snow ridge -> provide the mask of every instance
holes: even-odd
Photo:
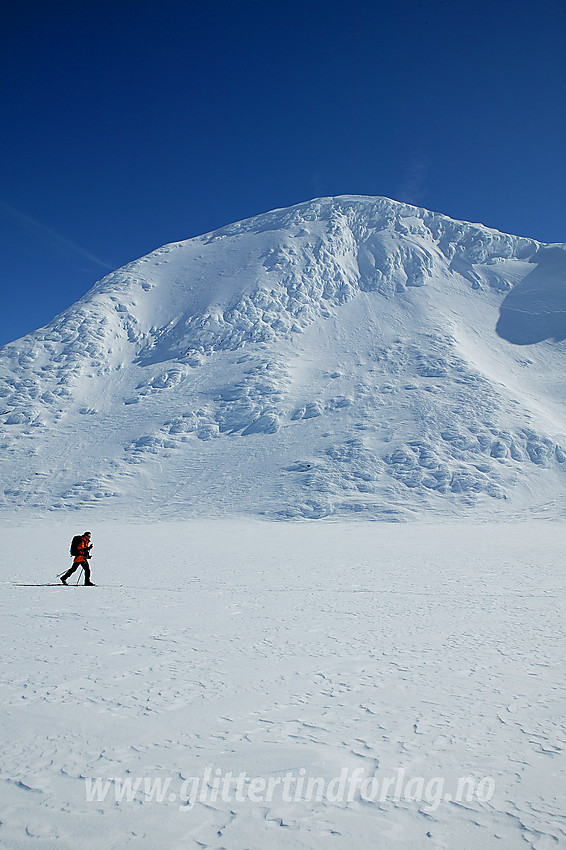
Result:
[[[142,514],[158,511],[167,516],[242,512],[280,517],[363,516],[398,519],[430,512],[446,515],[470,511],[521,510],[537,505],[552,516],[562,512],[566,452],[565,389],[563,378],[566,251],[382,198],[346,196],[320,199],[258,216],[183,242],[169,244],[111,274],[44,328],[0,349],[0,444],[4,457],[0,506],[9,511],[26,505],[31,511],[89,506]]]

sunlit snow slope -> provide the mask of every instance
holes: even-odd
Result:
[[[186,241],[167,245],[105,277],[75,304],[42,329],[0,349],[0,508],[4,514],[96,506],[101,513],[146,516],[257,514],[274,518],[348,516],[400,519],[423,515],[564,514],[566,477],[566,245],[544,245],[382,198],[344,196],[317,200],[259,216]]]

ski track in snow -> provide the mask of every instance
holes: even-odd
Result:
[[[350,523],[300,524],[251,521],[121,524],[77,515],[93,531],[93,588],[57,586],[55,576],[67,563],[61,553],[76,527],[52,525],[2,528],[3,699],[0,842],[6,850],[93,848],[283,850],[359,847],[536,850],[566,846],[563,574],[566,542],[561,523],[405,525]],[[367,801],[355,794],[353,800],[209,800],[181,807],[177,791],[189,777],[203,777],[207,768],[256,777],[298,776],[332,778],[361,767],[368,776],[444,777],[451,791],[462,776],[493,777],[496,789],[490,801],[441,802],[433,812],[414,799]],[[104,801],[86,802],[86,778],[171,777],[172,800],[115,800],[113,787]]]

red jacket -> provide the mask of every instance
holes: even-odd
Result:
[[[90,544],[90,539],[84,536],[81,538],[81,542],[78,546],[78,553],[75,557],[73,563],[82,563],[86,561],[86,555],[88,555],[88,547]]]

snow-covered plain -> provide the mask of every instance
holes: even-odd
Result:
[[[325,198],[279,210],[156,251],[107,276],[47,326],[0,349],[0,514],[3,647],[0,843],[11,850],[120,850],[410,848],[545,850],[566,846],[563,568],[566,552],[566,247],[509,235],[383,198]],[[90,528],[94,536],[93,588],[59,585],[71,536]]]
[[[4,661],[0,841],[6,850],[94,848],[284,850],[360,847],[537,850],[566,846],[563,564],[566,559],[566,542],[559,523],[486,524],[284,523],[226,520],[131,525],[92,522],[94,588],[57,586],[54,574],[67,566],[60,545],[76,528],[47,524],[3,529],[1,556]]]

